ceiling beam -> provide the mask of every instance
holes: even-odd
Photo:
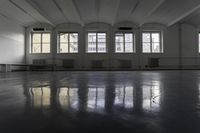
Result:
[[[55,26],[55,24],[51,18],[42,10],[40,9],[36,3],[32,0],[25,0],[28,4],[38,12],[41,16],[47,20],[48,20],[49,24],[52,24],[50,25]]]
[[[147,18],[153,14],[166,0],[160,0],[149,12],[144,18],[145,18],[145,20],[141,23],[140,24],[141,27],[146,21],[146,18]]]
[[[100,7],[101,1],[99,0],[95,0],[95,6],[97,15],[97,19],[99,22],[100,11]]]
[[[38,21],[38,20],[24,9],[15,2],[17,1],[9,0],[8,0],[10,3],[23,12],[29,16],[36,21]]]
[[[1,13],[0,12],[0,16],[4,18],[9,21],[14,22],[19,25],[23,27],[27,26],[26,25],[26,24],[21,22],[17,20],[7,16]]]
[[[179,17],[174,20],[168,24],[166,25],[169,26],[170,26],[178,22],[192,13],[198,10],[199,8],[200,10],[200,4],[190,10],[186,12]]]
[[[136,10],[140,3],[140,2],[141,1],[137,0],[136,3],[131,10],[130,15],[129,16],[134,14],[135,10]]]
[[[121,1],[122,0],[117,0],[117,3],[115,9],[114,16],[113,20],[111,24],[114,25],[118,14]]]
[[[73,5],[75,8],[81,22],[81,25],[84,26],[85,24],[83,21],[80,11],[77,5],[76,0],[71,0],[73,4]]]
[[[66,20],[68,22],[70,22],[69,18],[67,17],[62,9],[59,4],[56,0],[51,0],[53,1],[55,5],[63,16]]]

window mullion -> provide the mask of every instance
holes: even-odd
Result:
[[[133,53],[135,52],[135,43],[134,40],[135,42],[134,34],[133,32],[132,35],[132,41]]]
[[[70,44],[71,46],[70,41],[70,33],[68,33],[68,39],[67,37],[68,41],[68,53],[70,53]]]
[[[59,43],[58,47],[57,52],[61,53],[60,49],[61,41],[60,43],[60,38],[61,34],[59,32],[59,36],[58,43]]]
[[[163,47],[161,35],[161,32],[159,32],[160,42],[159,41],[160,47],[160,53],[164,52],[163,51]]]
[[[152,48],[152,32],[150,32],[150,52],[153,53]]]
[[[33,32],[31,35],[31,53],[33,53]]]
[[[124,51],[122,52],[126,53],[125,46],[125,33],[123,33],[123,43]]]
[[[98,53],[98,33],[96,33],[96,53]]]
[[[42,42],[43,34],[42,32],[40,36],[41,36],[41,49],[40,47],[41,52],[39,53],[43,53],[42,44],[43,46]]]

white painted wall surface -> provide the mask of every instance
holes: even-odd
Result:
[[[21,26],[2,16],[0,16],[0,64],[8,63],[13,64],[24,63],[25,55],[25,37],[24,39],[25,33],[25,28]]]

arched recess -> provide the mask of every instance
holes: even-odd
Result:
[[[44,61],[48,64],[53,64],[53,43],[54,39],[52,38],[54,38],[53,31],[54,27],[52,25],[45,23],[36,23],[31,25],[30,24],[27,28],[26,26],[26,63],[28,64],[32,64],[34,59],[35,60],[39,59],[46,60]],[[48,32],[51,34],[50,39],[51,37],[50,42],[50,53],[31,53],[31,34],[34,32]],[[36,31],[37,30],[33,31],[35,30],[33,29],[40,29]]]

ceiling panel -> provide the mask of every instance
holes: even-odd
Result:
[[[9,0],[13,2],[14,5],[15,3],[15,7],[16,6],[23,11],[27,13],[25,14],[27,14],[35,20],[35,22],[44,23],[46,23],[53,24],[44,17],[46,16],[43,16],[36,10],[28,3],[27,4],[26,0]]]
[[[115,21],[116,16],[118,12],[118,9],[120,4],[120,0],[101,0],[100,2],[100,6],[99,15],[98,17],[99,21],[104,22],[111,24],[113,24]]]
[[[139,0],[121,0],[120,3],[117,13],[116,19],[115,17],[114,20],[115,18],[115,23],[117,23],[123,21],[128,21],[130,18],[130,16],[132,12],[138,5],[140,3]]]
[[[5,17],[20,24],[25,26],[29,25],[33,23],[48,23],[54,25],[54,26],[63,23],[77,23],[83,25],[88,23],[97,22],[103,22],[111,24],[115,24],[119,22],[126,21],[130,21],[136,24],[141,25],[145,23],[157,23],[164,24],[168,26],[178,22],[185,22],[192,23],[199,26],[200,18],[199,20],[200,12],[200,0],[0,0],[0,15]]]
[[[198,10],[194,12],[188,16],[184,18],[181,22],[184,23],[184,22],[189,23],[193,25],[199,26],[200,24],[200,9],[198,9]]]
[[[68,22],[67,18],[65,18],[59,9],[61,7],[58,7],[54,1],[55,0],[27,0],[32,2],[30,3],[33,3],[41,12],[42,10],[42,14],[48,18],[55,24],[58,24]]]
[[[167,25],[169,26],[179,21],[190,14],[196,10],[200,7],[200,1],[198,0],[166,0],[165,3],[160,6],[148,19],[149,22],[155,22]]]
[[[148,22],[147,21],[147,20],[150,15],[155,12],[158,7],[162,4],[163,4],[165,0],[139,0],[138,3],[137,7],[135,7],[135,8],[130,15],[129,20],[134,22],[139,25],[141,25]]]
[[[93,22],[98,22],[98,7],[96,7],[96,4],[97,0],[73,0],[75,1],[75,5],[80,13],[82,19],[84,23],[85,24]],[[99,6],[98,4],[97,6]]]
[[[80,14],[78,10],[77,11],[75,4],[74,6],[73,0],[56,0],[56,1],[62,9],[63,13],[63,15],[65,15],[69,22],[72,23],[77,23],[82,24],[82,22]]]
[[[35,18],[34,20],[32,17],[22,10],[14,5],[13,3],[8,0],[1,0],[0,3],[0,14],[7,17],[7,18],[15,21],[19,24],[25,26],[31,24],[35,22]]]

